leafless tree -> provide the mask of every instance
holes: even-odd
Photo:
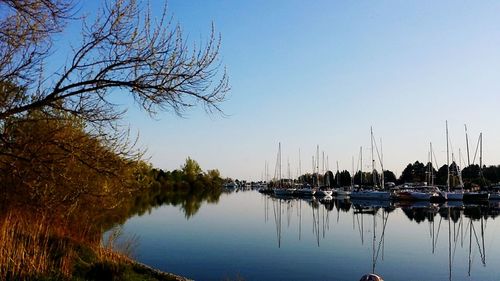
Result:
[[[173,25],[164,8],[161,18],[154,18],[149,10],[133,0],[117,0],[106,4],[91,23],[84,21],[82,44],[74,49],[67,64],[57,73],[44,73],[43,64],[51,55],[53,35],[62,31],[67,21],[71,20],[72,4],[62,0],[0,0],[0,6],[8,11],[0,21],[0,92],[0,121],[15,116],[22,115],[31,110],[57,110],[71,113],[95,124],[111,123],[122,116],[120,109],[109,100],[111,92],[130,96],[148,113],[153,115],[161,111],[172,111],[177,114],[182,114],[186,108],[202,103],[207,111],[220,111],[220,105],[229,89],[228,78],[218,59],[220,40],[213,29],[207,42],[201,46],[188,47],[179,25]]]

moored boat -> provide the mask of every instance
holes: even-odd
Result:
[[[375,143],[372,128],[370,127],[371,142],[372,166],[372,183],[376,186],[368,187],[368,189],[361,188],[351,191],[350,198],[354,199],[373,200],[391,200],[391,192],[383,190],[376,189],[377,182],[379,181],[380,185],[382,188],[385,186],[384,181],[384,176],[381,176],[379,180],[377,179],[375,166],[374,151],[374,147]],[[383,163],[379,155],[380,165],[382,170],[381,174],[384,175]],[[360,148],[360,165],[362,168],[362,148]],[[361,175],[363,170],[360,170]],[[362,179],[361,181],[361,187],[362,185]],[[378,148],[377,153],[378,155]]]
[[[275,188],[274,190],[274,194],[278,196],[293,196],[296,190],[295,188]]]
[[[351,199],[363,199],[367,200],[371,199],[376,200],[387,200],[391,199],[391,194],[389,191],[369,190],[358,190],[356,191],[352,191],[350,195]]]
[[[306,187],[304,188],[299,188],[295,190],[295,195],[299,196],[300,197],[310,197],[315,195],[316,191],[314,188]]]
[[[330,196],[330,198],[333,194],[333,191],[331,190],[324,190],[318,189],[315,193],[314,195],[317,197],[323,197]]]
[[[439,192],[436,187],[428,186],[418,186],[416,187],[409,188],[411,187],[409,187],[401,189],[395,192],[395,199],[399,200],[408,201],[429,200],[432,198],[440,196]]]
[[[396,198],[399,200],[406,200],[410,201],[415,200],[430,200],[432,194],[427,192],[422,191],[408,190],[402,190],[396,193]]]

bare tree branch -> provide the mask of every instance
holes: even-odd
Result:
[[[119,0],[102,8],[94,23],[84,25],[82,45],[74,51],[72,58],[62,73],[58,74],[52,84],[45,87],[35,95],[28,87],[34,83],[32,76],[21,84],[25,86],[28,98],[19,99],[0,107],[0,120],[38,108],[49,107],[56,108],[81,116],[88,121],[115,120],[123,113],[117,111],[117,107],[109,102],[109,94],[116,89],[123,95],[130,95],[149,115],[154,115],[161,111],[172,111],[181,116],[185,110],[199,103],[203,105],[208,112],[221,111],[220,105],[229,89],[227,72],[219,73],[220,65],[218,58],[220,47],[220,38],[215,35],[214,26],[205,47],[188,49],[179,26],[173,26],[167,19],[166,8],[159,20],[153,22],[150,10],[145,11],[133,0]],[[15,66],[9,63],[5,69],[16,69],[7,72],[6,79],[12,79],[12,75],[17,76],[15,81],[23,80],[25,68],[41,63],[46,56],[51,45],[43,45],[42,51],[35,56],[36,48],[32,49],[23,56],[22,63]],[[26,10],[23,4],[29,0],[19,1],[4,1],[22,15],[18,17],[32,17],[35,23],[39,21],[41,11]],[[46,0],[41,3],[63,5],[53,13],[44,31],[47,37],[51,32],[58,31],[57,18],[67,7],[57,1],[53,2]]]

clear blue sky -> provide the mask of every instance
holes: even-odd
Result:
[[[359,147],[364,146],[364,159],[369,160],[370,130],[372,125],[378,142],[382,138],[385,167],[399,174],[408,163],[416,160],[427,161],[428,145],[432,140],[439,166],[446,162],[445,119],[449,122],[451,142],[458,162],[458,148],[465,157],[464,123],[468,125],[471,144],[474,148],[480,130],[484,135],[484,161],[485,165],[500,164],[500,2],[496,1],[215,1],[169,0],[169,12],[183,28],[185,36],[194,43],[207,38],[212,21],[222,37],[221,58],[229,73],[232,90],[222,107],[228,117],[206,115],[202,108],[191,110],[183,119],[168,113],[160,114],[157,120],[152,120],[138,110],[130,109],[127,120],[140,134],[140,145],[148,148],[149,159],[155,166],[165,169],[177,169],[189,155],[205,169],[218,168],[224,176],[242,179],[262,179],[265,161],[269,162],[269,174],[274,174],[278,142],[282,142],[283,168],[289,160],[293,176],[297,173],[299,147],[301,151],[303,172],[311,169],[311,158],[318,144],[328,157],[331,169],[338,160],[341,169],[351,170],[352,157],[358,158]],[[152,1],[153,8],[161,1]],[[365,171],[370,161],[365,161]]]

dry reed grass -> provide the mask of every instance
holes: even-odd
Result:
[[[75,246],[84,243],[88,244],[85,238],[89,232],[88,227],[86,230],[79,227],[78,231],[72,230],[66,224],[51,218],[45,214],[20,210],[9,210],[0,217],[0,280],[23,280],[35,278],[38,276],[55,276],[67,277],[71,276],[76,255]]]
[[[0,280],[30,280],[42,277],[50,277],[58,279],[70,279],[78,268],[84,270],[80,274],[84,275],[93,270],[100,270],[109,271],[113,274],[119,274],[125,264],[131,265],[135,262],[130,258],[137,242],[137,238],[124,239],[121,228],[114,228],[109,234],[106,241],[102,241],[102,231],[96,229],[92,224],[81,219],[70,221],[62,216],[38,211],[23,209],[9,209],[0,216]],[[98,269],[102,265],[105,269]]]

